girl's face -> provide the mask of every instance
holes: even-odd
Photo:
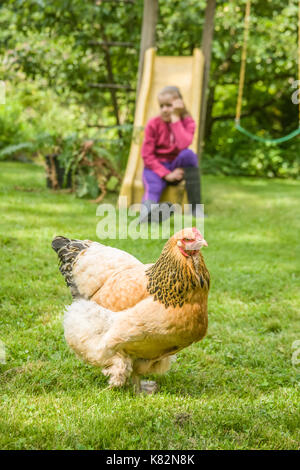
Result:
[[[167,94],[162,94],[158,95],[158,100],[160,108],[160,115],[163,121],[168,122],[172,121],[171,120],[171,116],[173,108],[172,102],[173,104],[174,99],[178,99],[178,97],[176,97],[169,93],[165,93]]]

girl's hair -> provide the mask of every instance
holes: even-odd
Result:
[[[182,95],[178,87],[174,86],[165,86],[158,94],[158,96],[168,94],[170,94],[175,97],[176,95],[179,99],[183,99],[182,96]],[[186,118],[184,117],[190,116],[190,114],[185,107],[182,113],[181,118]]]
[[[159,93],[159,95],[170,94],[174,96],[175,95],[177,95],[181,100],[182,98],[182,96],[180,91],[178,87],[174,86],[165,86]]]

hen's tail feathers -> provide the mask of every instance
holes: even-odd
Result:
[[[60,265],[59,266],[60,271],[64,277],[68,287],[69,287],[73,298],[77,298],[81,296],[74,281],[72,272],[74,263],[77,257],[80,252],[86,249],[90,246],[92,242],[88,240],[83,240],[69,239],[62,236],[58,236],[53,239],[52,243],[52,247],[58,256]]]

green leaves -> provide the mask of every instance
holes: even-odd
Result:
[[[97,139],[103,153],[121,169],[125,168],[129,149],[131,133],[123,128],[111,130],[94,128],[89,125],[114,125],[116,121],[111,92],[105,89],[90,88],[90,84],[110,82],[103,47],[90,43],[105,40],[134,43],[134,48],[109,47],[114,83],[129,84],[134,89],[136,85],[143,4],[143,0],[137,0],[134,4],[72,0],[55,0],[51,2],[28,0],[7,0],[0,3],[0,79],[9,83],[16,99],[12,109],[10,95],[6,106],[10,113],[0,110],[0,148],[33,141],[36,135],[47,131],[52,135],[65,137],[75,131],[88,138]],[[280,164],[268,155],[268,149],[263,150],[265,162],[257,161],[257,144],[237,134],[232,125],[235,112],[243,38],[245,1],[217,1],[210,79],[209,105],[205,138],[206,144],[203,164],[206,171],[240,174],[273,174],[277,176],[298,176],[300,146],[299,139],[279,147]],[[242,124],[253,133],[274,138],[287,134],[297,127],[298,116],[297,107],[291,101],[292,89],[291,84],[297,77],[297,0],[275,0],[264,2],[253,0],[252,5],[242,119]],[[193,48],[201,45],[206,0],[161,0],[156,35],[158,55],[191,55]],[[118,90],[116,95],[121,123],[133,123],[135,94]]]
[[[28,149],[32,150],[34,145],[28,142],[23,142],[25,143],[20,143],[16,145],[11,145],[4,148],[0,151],[0,160],[3,160],[7,158],[8,157],[10,157],[20,151],[25,149],[28,150]]]
[[[99,195],[99,191],[98,184],[96,177],[92,174],[88,174],[86,175],[82,173],[80,173],[76,178],[77,185],[76,194],[80,198],[88,196],[94,199]]]

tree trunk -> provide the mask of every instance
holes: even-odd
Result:
[[[204,137],[206,117],[208,88],[211,57],[212,44],[214,28],[214,17],[216,5],[216,0],[207,0],[205,15],[205,22],[203,31],[201,48],[204,55],[205,60],[202,92],[201,109],[199,130],[198,149],[198,153],[199,163],[201,160],[204,144]]]
[[[158,4],[158,0],[144,0],[143,20],[142,25],[141,39],[139,61],[138,75],[137,92],[137,99],[141,84],[143,70],[144,60],[144,56],[147,49],[155,46],[155,39],[156,27],[158,15],[158,10],[159,6]]]
[[[209,91],[207,100],[206,117],[205,124],[204,141],[206,141],[210,139],[213,125],[213,119],[212,115],[215,98],[215,85],[210,87],[209,86]]]

